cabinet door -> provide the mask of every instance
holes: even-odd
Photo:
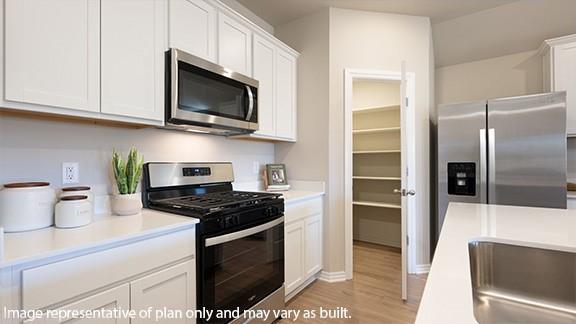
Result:
[[[218,60],[219,64],[236,72],[243,74],[247,76],[251,76],[252,46],[251,47],[252,35],[250,29],[233,19],[220,12],[218,15]]]
[[[186,311],[193,312],[196,308],[195,260],[191,260],[153,274],[138,280],[131,283],[131,308],[137,311],[150,308],[161,310],[165,308],[172,310],[180,310],[185,316]],[[184,318],[172,319],[164,319],[159,322],[166,323],[184,323],[189,324],[197,322],[193,319],[188,319]],[[133,320],[131,324],[157,323],[154,318],[150,319],[141,319]]]
[[[102,61],[101,65],[102,83],[102,113],[161,121],[163,120],[164,104],[164,53],[167,48],[166,29],[167,6],[164,0],[101,0],[101,16],[102,32],[101,49]]]
[[[7,100],[95,112],[99,110],[100,59],[99,38],[100,23],[99,14],[99,0],[5,0],[5,99]]]
[[[275,100],[274,96],[275,88],[274,84],[275,72],[275,46],[265,39],[257,35],[254,35],[253,64],[253,78],[259,81],[258,96],[258,117],[259,129],[256,134],[268,136],[275,136]]]
[[[296,140],[296,59],[291,55],[279,49],[276,59],[276,136],[287,139]]]
[[[217,14],[216,9],[203,0],[169,0],[169,43],[170,47],[179,49],[212,62],[216,62],[216,22]]]
[[[77,302],[67,305],[55,310],[56,311],[73,311],[106,310],[121,309],[126,311],[130,309],[130,289],[128,284],[123,285],[83,299]],[[79,319],[65,318],[61,319],[43,318],[44,319],[28,320],[23,323],[46,324],[75,323],[82,324],[130,324],[130,318],[120,319],[108,319],[104,318],[86,319]]]
[[[322,269],[323,260],[322,259],[323,255],[322,251],[323,247],[323,237],[322,218],[322,214],[312,216],[306,219],[305,224],[305,249],[306,253],[305,264],[305,271],[306,279],[315,274]]]
[[[304,282],[305,250],[304,244],[305,238],[305,234],[304,221],[296,221],[285,226],[285,291],[286,295],[290,293]]]
[[[567,134],[576,134],[576,43],[571,43],[557,46],[553,48],[554,54],[554,91],[567,91]]]

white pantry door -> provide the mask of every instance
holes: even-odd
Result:
[[[401,194],[401,251],[402,281],[402,299],[407,301],[408,283],[408,243],[408,236],[409,220],[416,218],[415,197],[415,132],[414,89],[414,84],[413,75],[408,75],[406,72],[405,62],[402,62],[401,73],[401,158],[401,181],[402,185]]]

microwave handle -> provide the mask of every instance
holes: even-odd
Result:
[[[206,247],[217,245],[229,242],[242,238],[253,235],[260,232],[270,229],[284,222],[284,217],[280,217],[270,222],[244,230],[223,235],[206,239],[205,244]]]
[[[250,86],[246,85],[245,87],[246,87],[248,98],[248,110],[246,118],[246,121],[250,121],[252,117],[253,113],[254,103],[254,97],[251,89]]]

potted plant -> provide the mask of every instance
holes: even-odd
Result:
[[[114,194],[111,200],[111,205],[113,213],[120,215],[132,215],[140,213],[142,208],[142,200],[141,193],[137,191],[142,172],[143,164],[143,158],[134,147],[132,148],[125,163],[120,153],[114,150],[112,160],[112,167],[114,172],[114,176],[116,181],[118,194]]]

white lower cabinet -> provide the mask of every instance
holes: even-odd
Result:
[[[130,296],[131,308],[138,311],[147,309],[151,307],[154,309],[162,309],[165,307],[168,309],[181,311],[185,315],[186,311],[195,309],[196,303],[195,264],[192,260],[142,278],[135,281],[130,284]],[[195,323],[195,319],[188,319],[184,315],[184,318],[164,320],[161,322],[189,324]],[[157,323],[154,318],[150,319],[141,319],[133,320],[131,324]]]
[[[305,276],[309,277],[319,272],[322,268],[323,249],[322,242],[322,215],[318,214],[307,218],[305,224],[305,241],[307,244],[305,254],[306,258],[305,261]]]
[[[41,310],[46,314],[41,318],[28,320],[23,323],[48,324],[70,323],[93,324],[129,324],[160,323],[193,324],[197,322],[193,317],[196,306],[196,270],[195,247],[195,229],[193,228],[145,239],[132,243],[91,253],[72,256],[63,260],[47,260],[28,265],[23,265],[11,270],[12,283],[8,287],[16,287],[14,293],[18,302],[11,305],[12,309]],[[54,314],[86,312],[97,310],[113,310],[122,309],[125,315],[113,318],[54,318]],[[151,317],[143,316],[128,317],[125,312],[143,315],[140,311],[152,308]],[[156,321],[156,310],[162,311],[166,316]],[[171,311],[179,312],[183,315],[176,318],[170,317]],[[0,305],[3,300],[0,293]]]
[[[311,283],[323,268],[323,197],[318,197],[307,201],[286,204],[285,220],[285,292],[287,297],[290,298]]]
[[[285,226],[285,288],[286,294],[288,294],[300,286],[304,280],[304,260],[305,254],[304,241],[305,237],[304,230],[304,221],[298,221]]]
[[[81,310],[91,311],[102,310],[110,310],[119,309],[130,310],[130,287],[127,283],[126,284],[113,288],[78,301],[52,310],[52,311],[64,314],[68,311]],[[92,318],[78,319],[74,320],[70,318],[65,317],[61,319],[53,318],[45,318],[25,321],[24,323],[45,324],[75,323],[82,324],[130,324],[130,318],[114,319]]]

